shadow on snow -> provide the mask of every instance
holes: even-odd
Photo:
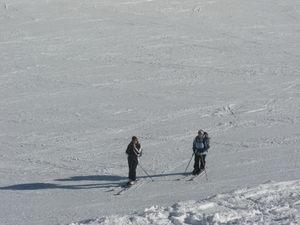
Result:
[[[118,181],[126,179],[126,178],[119,176],[97,175],[93,175],[95,176],[76,176],[64,179],[57,179],[54,181],[59,181],[63,182],[70,181],[110,181],[110,182],[95,184],[87,184],[69,185],[65,185],[50,183],[30,183],[18,184],[4,187],[0,187],[0,190],[31,190],[52,189],[84,189],[105,188],[109,188],[116,185],[117,184],[113,181]]]
[[[110,181],[108,182],[95,184],[86,184],[68,185],[64,185],[52,183],[30,183],[18,184],[4,187],[0,187],[0,190],[32,190],[55,189],[88,189],[105,188],[109,188],[118,186],[122,185],[127,178],[126,177],[109,175],[93,175],[91,176],[76,176],[68,178],[61,179],[57,179],[54,181],[61,182],[69,182],[92,181]],[[164,174],[150,175],[151,178],[165,177],[183,175],[183,173],[173,173],[171,174]],[[139,178],[149,178],[148,174],[143,176],[139,176]],[[121,183],[115,182],[117,181],[122,181]]]

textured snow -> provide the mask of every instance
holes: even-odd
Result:
[[[192,200],[183,202],[179,202],[171,206],[167,207],[153,206],[144,210],[145,211],[121,216],[109,216],[98,219],[79,222],[81,223],[72,223],[72,225],[85,224],[159,224],[163,225],[172,224],[192,224],[196,225],[201,224],[298,224],[300,220],[300,200],[299,189],[300,181],[291,181],[287,182],[275,183],[270,182],[253,188],[246,188],[224,194],[220,194],[197,201]]]
[[[233,0],[229,1],[193,0],[179,1],[169,0],[0,0],[0,141],[1,145],[0,156],[0,225],[103,224],[250,224],[299,224],[300,140],[300,2],[296,0]],[[192,142],[199,129],[207,131],[211,137],[211,146],[207,158],[207,177],[203,175],[194,181],[179,180],[192,157]],[[128,171],[125,150],[133,135],[138,137],[145,149],[137,171],[139,183],[120,196],[115,196],[117,186],[126,182]],[[187,171],[194,169],[192,160]],[[150,175],[153,183],[142,168]]]

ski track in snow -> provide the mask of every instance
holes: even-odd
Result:
[[[0,195],[0,224],[8,225],[65,224],[186,224],[299,224],[299,149],[300,137],[299,56],[300,5],[298,0],[249,1],[243,0],[224,1],[124,0],[81,1],[77,0],[48,0],[34,1],[9,0],[0,2],[0,119],[1,131],[0,172],[1,176]],[[192,155],[191,144],[199,129],[203,129],[210,133],[212,144],[207,158],[208,180],[203,177],[193,181],[174,181],[184,173]],[[117,197],[112,197],[111,188],[125,182],[128,173],[125,149],[132,135],[138,136],[145,149],[140,164],[154,180],[153,183],[139,166],[137,172],[142,184]],[[187,171],[192,170],[193,159]]]

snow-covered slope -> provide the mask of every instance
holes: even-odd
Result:
[[[225,194],[221,194],[198,201],[193,200],[177,203],[168,207],[153,206],[144,210],[144,212],[138,212],[123,216],[115,215],[105,217],[93,220],[88,220],[77,223],[72,223],[72,225],[85,224],[134,224],[138,225],[145,224],[159,224],[163,225],[174,224],[190,224],[194,225],[205,224],[298,224],[300,220],[300,204],[299,193],[300,182],[290,181],[291,182],[272,183],[264,184],[254,188],[247,188],[230,192]]]
[[[10,225],[15,224],[68,224],[73,223],[102,224],[132,223],[145,224],[189,224],[250,222],[284,224],[299,223],[299,207],[300,79],[300,2],[296,0],[249,1],[243,0],[222,1],[192,0],[185,1],[165,0],[85,0],[0,0],[0,8],[0,127],[0,171],[1,175],[0,196],[0,224]],[[194,181],[176,181],[184,171],[192,155],[191,144],[199,129],[205,129],[211,136],[211,147],[207,159],[208,179],[202,177]],[[145,149],[140,164],[152,178],[154,182],[138,167],[139,185],[120,196],[114,196],[113,187],[126,181],[128,171],[125,150],[133,135],[137,136]],[[187,170],[192,170],[192,162]]]

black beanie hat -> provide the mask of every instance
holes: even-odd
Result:
[[[133,136],[132,139],[132,141],[137,140],[138,140],[136,136]]]

